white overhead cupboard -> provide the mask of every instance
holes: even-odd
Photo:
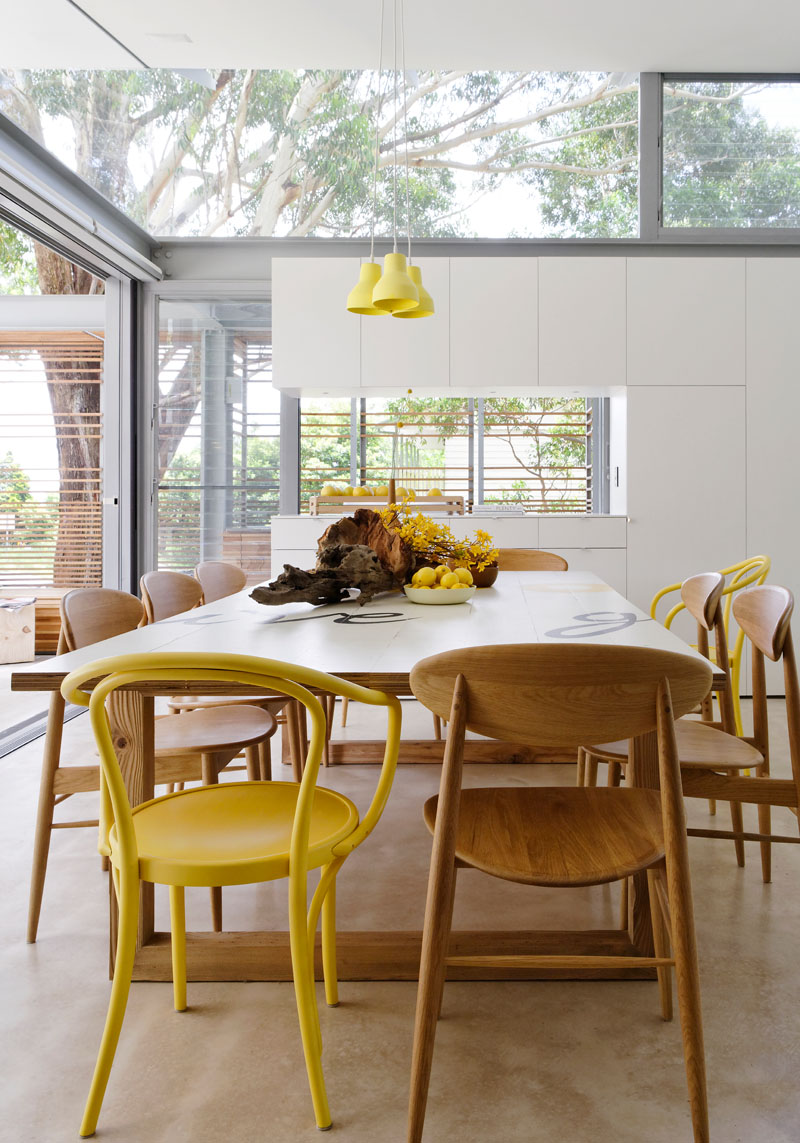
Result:
[[[479,393],[566,390],[627,392],[627,515],[626,552],[627,596],[644,608],[659,585],[764,551],[773,557],[772,581],[783,583],[800,596],[800,532],[797,503],[797,426],[800,420],[800,249],[783,247],[774,253],[693,254],[572,256],[420,258],[424,279],[437,302],[437,315],[417,321],[355,317],[344,310],[347,292],[358,275],[359,259],[273,259],[274,384],[295,393],[363,394],[414,391]],[[549,546],[592,552],[588,536]]]

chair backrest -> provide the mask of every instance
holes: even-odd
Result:
[[[505,548],[498,551],[498,566],[501,571],[522,571],[526,570],[537,571],[568,571],[568,561],[561,556],[547,551],[535,549]]]
[[[66,593],[60,601],[61,623],[61,638],[63,645],[59,644],[59,653],[75,650],[135,629],[141,622],[143,614],[143,604],[136,597],[123,591],[103,588],[79,588]]]
[[[169,571],[155,571],[146,573],[141,577],[140,586],[145,615],[145,622],[149,624],[190,610],[200,605],[203,597],[203,590],[199,582],[191,576],[182,573]]]
[[[246,573],[236,565],[219,561],[209,561],[198,564],[195,569],[195,577],[202,587],[204,603],[210,603],[244,589],[247,579]]]
[[[358,825],[335,852],[343,857],[368,836],[381,816],[390,791],[397,762],[401,728],[401,707],[397,698],[312,669],[280,661],[233,654],[158,652],[120,656],[95,661],[70,673],[62,683],[61,694],[76,705],[88,706],[101,761],[101,794],[106,835],[100,842],[108,845],[108,831],[115,823],[121,850],[121,867],[138,859],[131,809],[113,743],[106,701],[119,687],[132,686],[150,694],[183,693],[206,681],[230,687],[249,686],[260,692],[281,693],[302,703],[311,717],[311,732],[307,759],[300,785],[291,841],[290,870],[304,879],[314,790],[326,735],[326,718],[322,703],[313,691],[337,694],[357,702],[387,708],[386,743],[383,762],[372,802]],[[96,679],[101,680],[90,693],[80,689]]]
[[[727,580],[723,589],[724,605],[724,617],[727,635],[729,628],[729,622],[732,601],[736,593],[751,586],[763,584],[771,568],[771,557],[764,555],[758,555],[717,570]],[[658,591],[651,602],[650,614],[652,618],[657,618],[657,609],[660,601],[670,594],[680,592],[683,581],[668,585]],[[669,628],[677,614],[684,609],[685,604],[681,601],[671,606],[663,621],[664,626]]]
[[[419,700],[441,718],[449,719],[457,677],[466,679],[469,706],[466,728],[491,738],[506,739],[512,726],[514,740],[524,744],[553,745],[576,748],[590,742],[630,738],[652,730],[656,724],[656,692],[661,679],[669,679],[675,718],[687,712],[708,693],[712,676],[711,666],[696,657],[651,649],[612,645],[556,644],[518,644],[459,649],[421,660],[410,674],[411,689]]]
[[[800,689],[790,623],[794,606],[794,597],[788,589],[775,585],[765,585],[752,588],[737,597],[733,605],[733,614],[737,623],[752,644],[752,672],[754,743],[763,754],[768,757],[769,738],[765,657],[775,662],[783,659],[784,686],[792,772],[797,792],[797,801],[800,806]]]
[[[718,692],[721,716],[720,726],[728,733],[736,735],[736,720],[733,699],[730,663],[722,603],[725,580],[720,572],[710,572],[691,577],[681,585],[682,603],[697,622],[697,646],[700,653],[710,659],[708,634],[713,631],[714,643],[714,661],[725,676],[725,684]]]

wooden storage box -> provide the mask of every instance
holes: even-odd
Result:
[[[0,663],[16,663],[34,660],[35,651],[35,598],[0,598]]]
[[[331,513],[346,514],[358,508],[382,509],[388,507],[388,496],[351,496],[339,495],[329,496],[318,495],[309,497],[309,511],[312,516]],[[426,512],[436,511],[452,515],[465,515],[464,496],[447,496],[435,497],[419,495],[407,502],[413,511]]]

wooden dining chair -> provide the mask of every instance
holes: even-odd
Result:
[[[771,568],[771,558],[765,555],[758,555],[717,570],[726,579],[723,591],[723,617],[728,648],[734,709],[737,734],[743,735],[740,700],[741,674],[744,644],[744,634],[739,628],[731,646],[731,612],[732,604],[738,593],[752,586],[764,584]],[[661,601],[667,599],[668,608],[662,623],[668,630],[676,617],[685,607],[684,601],[667,598],[680,593],[682,583],[674,583],[660,589],[653,598],[650,609],[651,618],[656,618]]]
[[[61,690],[66,699],[89,707],[110,809],[106,837],[119,909],[119,925],[114,973],[106,1022],[80,1132],[85,1138],[95,1132],[125,1013],[136,949],[141,881],[169,885],[174,1008],[185,1011],[187,970],[184,896],[186,886],[240,885],[287,879],[291,960],[303,1048],[317,1127],[325,1131],[332,1125],[322,1069],[322,1043],[314,984],[313,941],[322,915],[322,956],[327,1002],[337,1005],[335,880],[346,858],[376,827],[389,795],[397,761],[401,722],[400,704],[395,697],[292,664],[231,654],[154,653],[114,657],[87,665],[67,676]],[[280,692],[303,704],[311,719],[311,739],[302,781],[233,783],[195,788],[158,797],[131,808],[115,753],[105,703],[120,687],[142,684],[168,685],[170,681],[243,685]],[[316,785],[325,735],[325,713],[313,691],[347,695],[357,701],[387,709],[384,759],[372,801],[362,819],[356,806],[342,794]],[[309,905],[308,874],[316,869],[322,872]],[[83,689],[100,679],[90,696]]]
[[[194,576],[201,585],[203,593],[203,601],[207,604],[241,591],[247,583],[247,574],[236,565],[220,561],[206,561],[200,563],[195,567]]]
[[[710,658],[709,634],[713,633],[715,651],[714,660],[725,675],[725,683],[718,692],[721,718],[718,722],[682,718],[676,725],[676,737],[681,765],[687,767],[713,768],[728,773],[738,773],[752,768],[760,773],[763,760],[757,748],[748,740],[737,735],[731,686],[731,675],[723,613],[721,604],[724,579],[721,573],[713,572],[691,577],[681,587],[682,603],[697,622],[697,648],[706,658]],[[578,754],[578,784],[595,785],[598,760],[609,763],[609,785],[618,784],[628,756],[628,742],[620,741],[589,746]],[[741,804],[731,799],[730,810],[733,833],[741,833],[743,826]],[[743,840],[733,839],[738,864],[743,867],[745,860]],[[768,872],[765,865],[761,871],[768,880]]]
[[[689,828],[688,834],[695,837],[733,839],[740,844],[747,841],[760,843],[763,879],[767,883],[771,878],[771,847],[773,842],[799,844],[800,836],[773,834],[771,824],[771,807],[785,807],[800,816],[800,689],[790,624],[794,606],[794,597],[788,589],[775,585],[762,585],[738,595],[733,604],[733,618],[751,643],[754,735],[746,740],[759,754],[759,764],[755,769],[755,776],[744,776],[740,773],[721,771],[712,761],[704,767],[697,763],[682,768],[684,796],[727,800],[741,808],[742,803],[756,804],[758,814],[758,831]],[[783,664],[786,715],[788,728],[791,779],[771,778],[765,658]]]
[[[498,552],[498,566],[501,571],[568,571],[568,562],[560,555],[539,549],[501,548]]]
[[[211,603],[241,590],[246,580],[245,574],[236,565],[209,561],[197,565],[194,578],[183,573],[164,571],[145,573],[140,582],[147,623],[170,618],[204,603]],[[304,752],[298,707],[283,696],[269,694],[260,696],[215,696],[185,695],[169,699],[169,708],[174,714],[244,705],[260,705],[288,734],[293,775],[297,781],[301,776]],[[272,776],[271,742],[268,736],[259,744],[260,776],[266,780]],[[328,744],[325,759],[327,765]]]
[[[220,772],[244,749],[248,776],[252,779],[261,778],[259,744],[276,732],[274,716],[254,706],[241,707],[237,711],[219,714],[198,712],[188,720],[173,715],[155,720],[155,780],[159,784],[199,780],[207,784],[216,783]],[[97,819],[54,822],[54,808],[73,794],[100,791],[100,771],[97,764],[61,767],[60,760],[65,704],[60,692],[54,692],[50,701],[35,831],[27,932],[28,943],[36,941],[52,831],[56,829],[103,826]],[[64,654],[136,629],[143,617],[143,603],[126,592],[101,588],[85,588],[68,592],[61,600],[61,630],[58,653]],[[221,931],[221,892],[212,893],[212,915],[215,931]]]
[[[151,571],[143,575],[140,580],[140,588],[144,610],[144,623],[148,624],[170,618],[193,609],[203,603],[203,588],[198,580],[184,573],[171,571]]]
[[[601,884],[647,872],[654,937],[655,956],[588,956],[586,968],[637,965],[657,968],[663,1018],[671,1017],[671,968],[675,966],[685,1059],[695,1143],[705,1143],[709,1136],[700,998],[684,812],[673,718],[686,712],[709,691],[711,666],[694,657],[634,647],[549,644],[465,648],[424,659],[411,670],[411,690],[423,704],[450,720],[439,794],[425,803],[424,816],[433,837],[414,1036],[407,1143],[421,1143],[437,1020],[448,966],[577,967],[577,956],[522,956],[509,953],[480,957],[451,955],[448,951],[457,869],[467,867],[523,884],[565,888]],[[544,746],[579,745],[586,735],[634,737],[657,731],[659,789],[633,783],[626,788],[530,787],[462,788],[465,731],[504,741],[510,724],[516,741]]]

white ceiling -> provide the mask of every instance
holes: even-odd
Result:
[[[465,0],[406,0],[407,64],[416,68],[637,71],[751,71],[790,72],[800,70],[800,5],[794,0],[643,0]],[[261,68],[376,67],[379,0],[135,0],[75,0],[149,67],[188,68],[257,67]],[[0,39],[0,67],[116,68],[140,66],[67,0],[4,1]]]

